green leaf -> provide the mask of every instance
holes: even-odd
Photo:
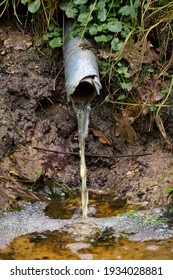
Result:
[[[51,33],[52,35],[52,37],[57,37],[61,36],[62,30],[61,28],[55,27],[54,28]]]
[[[66,10],[66,12],[65,12],[67,17],[70,18],[75,18],[77,13],[78,13],[78,9],[76,8],[71,9]]]
[[[29,0],[21,0],[21,3],[25,5],[28,1]]]
[[[107,4],[109,8],[109,9],[114,8],[120,7],[122,5],[120,0],[116,0],[112,1],[108,0],[107,2],[109,3]]]
[[[117,71],[119,74],[124,74],[122,75],[126,78],[129,78],[131,76],[128,72],[128,71],[127,67],[123,66],[122,66],[118,68]]]
[[[36,174],[37,177],[40,177],[41,175],[45,175],[44,171],[42,170],[43,171],[38,171]]]
[[[105,102],[109,102],[110,100],[110,99],[109,95],[107,95],[104,100]]]
[[[150,5],[150,3],[146,4],[144,6],[145,11],[146,9],[147,11]]]
[[[107,10],[104,8],[98,12],[98,19],[102,22],[106,20],[107,14]]]
[[[103,101],[100,105],[101,105],[106,102],[107,104],[110,100],[110,98],[108,94]]]
[[[103,0],[99,0],[101,1],[98,1],[97,6],[101,11],[105,6],[105,2],[107,1]]]
[[[160,93],[167,94],[168,94],[169,90],[170,89],[164,89],[160,91],[162,92]]]
[[[83,13],[87,11],[88,11],[88,9],[87,5],[83,4],[79,6],[79,13]]]
[[[77,13],[78,13],[78,10],[76,6],[73,2],[66,1],[64,2],[59,5],[59,6],[61,10],[65,11],[67,17],[70,18],[75,18]]]
[[[89,8],[90,12],[95,10],[95,11],[99,9],[99,7],[96,7],[98,6],[94,4],[96,3],[93,3],[89,5]]]
[[[140,7],[141,3],[141,0],[136,0],[134,3],[134,7],[136,10]]]
[[[81,14],[79,14],[78,19],[78,21],[84,24],[87,22],[91,21],[93,18],[93,17],[89,12],[85,12]]]
[[[130,33],[130,29],[128,27],[124,26],[123,27],[121,33],[121,37],[124,38],[126,38],[129,33]]]
[[[51,48],[61,47],[62,45],[62,38],[60,37],[55,37],[57,38],[52,38],[54,39],[50,40],[49,44]]]
[[[125,16],[127,16],[131,15],[131,7],[128,5],[126,5],[122,7],[119,11],[119,13]]]
[[[121,22],[117,20],[118,21],[113,22],[109,22],[107,26],[109,31],[113,32],[117,32],[117,33],[121,31],[122,29],[122,23]]]
[[[123,94],[119,95],[120,96],[116,99],[118,100],[122,100],[125,99],[126,96]]]
[[[148,107],[150,107],[151,112],[153,112],[157,110],[157,107],[153,104],[152,104]]]
[[[94,38],[96,42],[107,42],[111,40],[113,36],[111,35],[106,35],[108,36],[101,34],[103,35],[97,36],[94,37]]]
[[[122,89],[125,89],[129,91],[132,89],[132,83],[131,82],[127,83],[123,82],[125,83],[121,83],[119,84],[121,85]]]
[[[30,3],[29,5],[28,3],[28,10],[32,13],[36,13],[40,7],[40,0],[35,0],[35,1]]]
[[[167,72],[163,72],[162,76],[163,74],[163,77],[170,77],[169,73]]]
[[[118,51],[122,48],[123,44],[124,43],[117,38],[114,38],[111,42],[111,46],[114,51]]]
[[[102,32],[103,30],[103,32],[106,31],[107,31],[107,24],[103,23],[105,24],[99,25],[98,26],[98,32]]]
[[[115,216],[121,217],[125,214],[121,213],[117,213],[117,215]]]
[[[133,209],[129,210],[129,213],[133,213],[131,214],[137,213],[137,210]]]
[[[47,41],[48,40],[49,40],[50,33],[47,33],[43,35],[43,40]],[[52,37],[52,36],[51,35],[51,37]]]
[[[87,3],[88,0],[74,0],[74,3],[77,5],[83,4]]]
[[[97,24],[93,24],[89,29],[89,33],[92,35],[96,35],[98,32],[98,25]]]
[[[54,31],[52,30],[56,27],[55,26],[52,22],[48,27],[49,32],[50,31]]]
[[[173,191],[173,187],[169,187],[166,189],[166,193],[167,192],[169,193]]]
[[[52,37],[59,37],[61,34],[61,32],[55,30],[51,33]]]
[[[59,4],[60,9],[66,11],[68,9],[70,8],[68,7],[73,8],[74,6],[71,2],[67,1],[66,1],[63,2]]]
[[[146,70],[150,73],[154,73],[155,70],[153,68],[149,68]]]

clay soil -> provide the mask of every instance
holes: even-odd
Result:
[[[63,67],[62,50],[52,52],[46,46],[35,43],[19,48],[4,43],[9,32],[16,32],[16,30],[9,31],[6,27],[0,29],[0,151],[0,208],[4,210],[17,209],[22,202],[32,202],[40,200],[47,200],[49,196],[45,184],[40,182],[34,187],[38,177],[43,168],[45,161],[50,153],[37,150],[33,147],[52,149],[59,147],[73,135],[77,135],[77,120],[71,104],[67,102]],[[134,203],[134,209],[138,205],[144,208],[151,207],[164,206],[170,204],[170,199],[166,190],[173,187],[173,165],[172,148],[165,141],[154,123],[149,115],[137,120],[133,125],[137,135],[137,140],[135,144],[130,144],[115,135],[116,122],[112,107],[109,103],[102,103],[105,97],[105,93],[102,89],[101,95],[93,100],[90,118],[89,133],[86,143],[86,152],[114,156],[118,156],[114,158],[94,157],[87,157],[87,184],[91,194],[111,196],[113,200],[120,198],[125,200],[127,204]],[[58,184],[63,185],[78,196],[80,195],[79,156],[73,156],[63,162],[64,166],[60,168],[54,156],[53,163],[54,168],[47,167],[46,175],[43,181],[50,178]],[[172,121],[173,111],[169,108],[163,118],[166,131],[173,143],[173,126]],[[98,137],[94,135],[92,129],[97,129],[114,142],[116,146],[101,143]],[[150,154],[142,157],[117,157],[132,154]]]

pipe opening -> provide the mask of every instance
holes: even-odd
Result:
[[[96,95],[96,90],[94,86],[90,83],[86,81],[81,81],[83,82],[80,82],[73,94],[70,96],[71,100],[75,103],[81,103],[85,104],[92,101],[92,100]]]

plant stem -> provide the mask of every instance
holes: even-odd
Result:
[[[158,117],[159,112],[162,107],[164,106],[165,107],[164,103],[168,100],[168,98],[171,93],[173,85],[173,77],[172,77],[170,85],[169,90],[165,98],[165,100],[164,98],[160,104],[157,105],[159,105],[156,113],[156,117]]]

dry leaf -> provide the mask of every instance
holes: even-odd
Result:
[[[91,128],[91,130],[96,137],[98,137],[100,142],[104,144],[107,144],[113,147],[117,146],[116,145],[116,143],[111,139],[100,131],[93,128]]]
[[[78,143],[74,141],[74,138],[75,132],[74,132],[66,139],[61,143],[56,146],[50,148],[52,149],[49,150],[56,151],[56,153],[53,153],[49,155],[43,157],[44,163],[43,161],[42,165],[45,171],[52,170],[52,171],[56,171],[64,169],[65,166],[73,156],[73,155],[62,154],[64,153],[62,152],[73,152],[73,150],[78,148]],[[61,153],[58,153],[59,152]]]
[[[130,120],[133,118],[128,115],[128,114],[124,112],[123,114],[115,114],[115,118],[117,121],[116,135],[121,137],[122,140],[125,140],[131,143],[135,143],[136,139],[137,139],[137,135],[134,129],[130,123]]]
[[[156,123],[159,129],[161,134],[162,134],[163,137],[169,145],[173,145],[172,144],[169,139],[167,135],[164,127],[163,122],[160,116],[158,114],[155,119],[156,121]]]

